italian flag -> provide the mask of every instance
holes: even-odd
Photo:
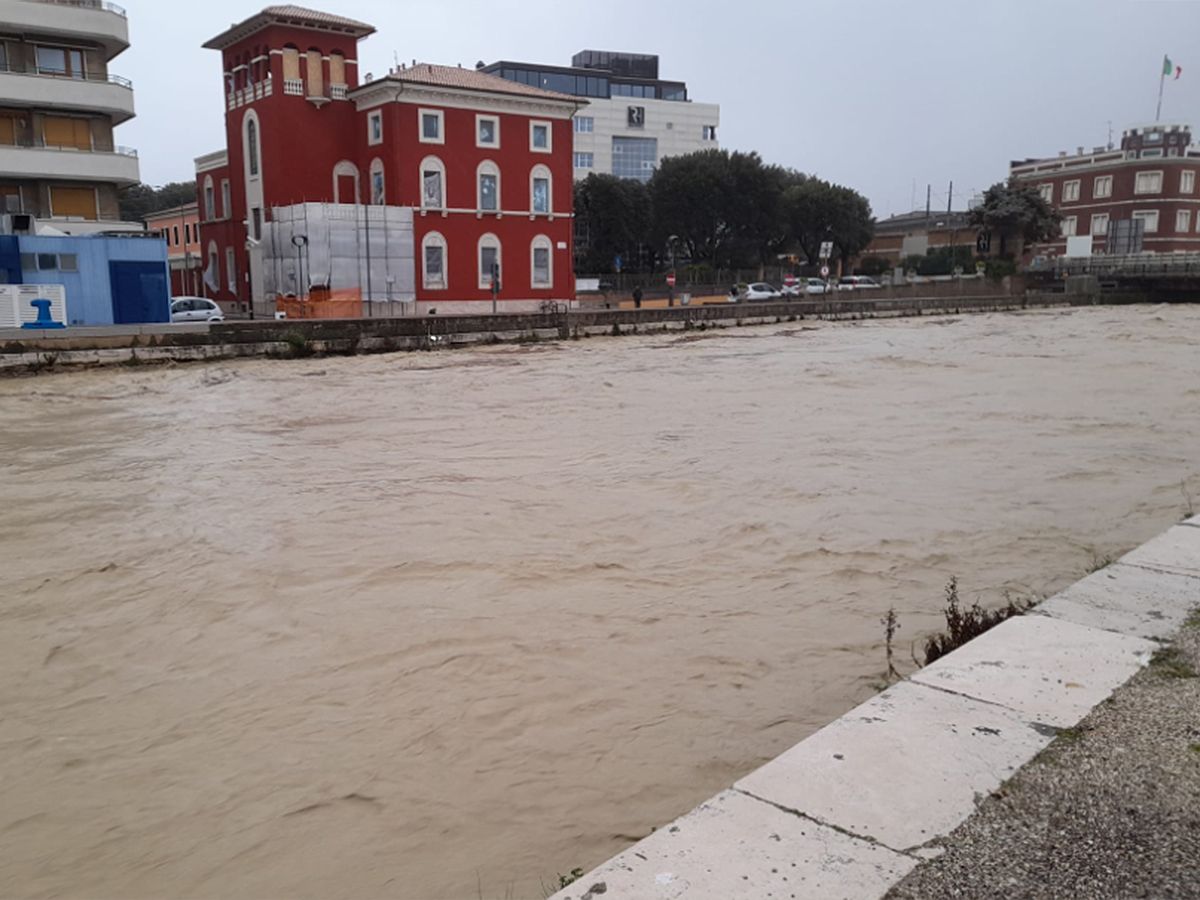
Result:
[[[1174,80],[1178,80],[1182,71],[1182,67],[1174,64],[1168,56],[1164,56],[1163,67],[1162,73],[1164,77],[1174,74]]]

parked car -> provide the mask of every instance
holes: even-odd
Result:
[[[824,294],[829,293],[832,289],[832,285],[824,279],[814,277],[807,279],[805,286],[805,292],[808,294]]]
[[[172,300],[171,307],[171,322],[217,322],[224,321],[224,314],[220,306],[213,301],[205,298],[193,297],[177,297]]]
[[[838,287],[838,291],[868,290],[881,289],[881,286],[871,278],[864,276],[844,276],[839,280]]]
[[[781,298],[782,294],[768,283],[752,283],[747,285],[740,293],[740,299],[746,301],[761,301]]]

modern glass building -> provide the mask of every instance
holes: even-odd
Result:
[[[659,78],[659,59],[656,55],[590,50],[585,50],[573,55],[571,67],[509,61],[501,61],[480,67],[483,71],[518,83],[585,98],[589,104],[576,114],[574,124],[574,174],[578,180],[596,171],[647,182],[663,158],[718,146],[719,105],[691,101],[686,83]]]

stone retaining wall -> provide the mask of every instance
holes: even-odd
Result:
[[[1016,298],[1009,295],[898,298],[878,297],[832,297],[763,303],[720,304],[653,309],[583,310],[555,313],[495,314],[382,318],[232,321],[223,323],[84,328],[55,331],[0,329],[0,371],[34,370],[60,366],[219,359],[246,356],[294,356],[315,353],[346,354],[426,349],[506,341],[547,340],[665,330],[767,324],[806,318],[836,319],[998,311],[1096,302],[1094,297],[1047,294]]]

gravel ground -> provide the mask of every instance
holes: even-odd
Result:
[[[1159,653],[1154,662],[1091,713],[1077,728],[1067,730],[1005,786],[982,802],[977,812],[943,841],[944,855],[922,864],[886,895],[891,900],[903,898],[1200,898],[1200,676],[1200,612],[1193,617],[1171,647]]]

